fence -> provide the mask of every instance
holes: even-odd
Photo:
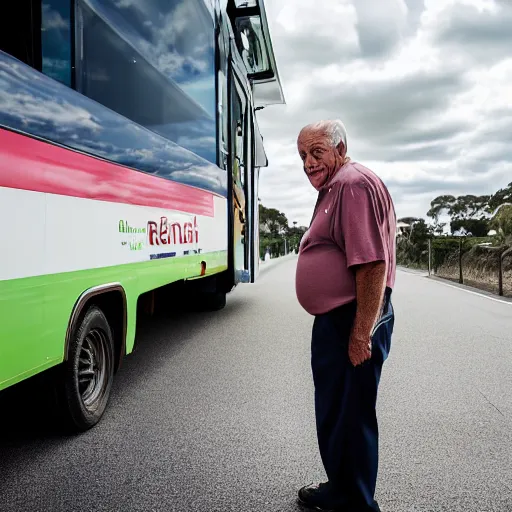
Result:
[[[476,287],[503,296],[512,296],[512,247],[497,247],[482,243],[480,239],[460,237],[456,239],[435,239],[429,240],[428,249],[428,274]]]

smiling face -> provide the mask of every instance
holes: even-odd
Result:
[[[298,151],[304,165],[304,170],[310,182],[314,188],[318,190],[330,181],[336,172],[344,164],[346,151],[342,142],[336,148],[332,144],[331,139],[325,131],[306,128],[301,131],[298,140]]]

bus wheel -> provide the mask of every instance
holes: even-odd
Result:
[[[107,405],[112,385],[114,373],[114,342],[111,329],[103,312],[96,306],[91,306],[73,333],[70,342],[67,361],[65,362],[63,387],[64,411],[73,430],[84,431],[94,426],[100,419]]]
[[[199,309],[202,311],[217,311],[223,309],[226,305],[226,293],[217,291],[215,292],[206,292],[200,295],[199,299]]]

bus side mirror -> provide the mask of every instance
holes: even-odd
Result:
[[[258,16],[246,16],[236,18],[235,25],[235,30],[237,45],[247,70],[249,79],[255,79],[268,78],[273,76],[270,64],[270,61],[261,24],[261,18]]]
[[[226,10],[232,25],[236,47],[247,71],[247,78],[251,82],[252,88],[254,107],[262,107],[275,104],[285,104],[285,100],[274,54],[264,2],[266,0],[227,0],[228,2]]]

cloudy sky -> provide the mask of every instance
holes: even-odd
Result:
[[[303,125],[319,119],[341,118],[347,127],[349,156],[372,169],[384,179],[394,198],[398,216],[424,216],[432,199],[441,194],[479,194],[492,193],[512,180],[512,0],[266,0],[276,56],[288,105],[269,107],[257,113],[269,160],[269,167],[262,171],[259,194],[263,204],[283,211],[291,222],[308,225],[317,195],[305,177],[296,150],[297,133]]]

